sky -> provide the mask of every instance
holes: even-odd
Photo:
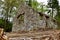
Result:
[[[48,1],[47,3],[48,0],[36,0],[39,2],[43,2],[43,4],[47,5]],[[60,4],[60,0],[58,0],[59,2],[59,6]]]
[[[47,5],[47,1],[49,0],[36,0],[39,2],[43,2],[43,4]],[[58,0],[59,2],[59,6],[60,4],[60,0]],[[1,0],[3,1],[5,0]]]

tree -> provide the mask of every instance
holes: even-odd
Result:
[[[57,12],[58,15],[59,13],[59,5],[58,0],[48,0],[48,7],[52,9],[51,17],[53,18],[54,14],[53,11],[54,13],[54,8]]]
[[[5,1],[0,0],[1,1],[0,4],[4,6],[0,7],[2,8],[2,12],[1,15],[2,13],[4,20],[5,18],[4,24],[5,24],[4,28],[7,28],[7,24],[8,26],[9,24],[7,23],[9,23],[9,19],[12,18],[13,18],[13,17],[16,13],[18,6],[19,8],[20,3],[21,3],[25,0],[3,0]],[[8,28],[9,27],[10,27],[9,25]]]
[[[46,12],[47,10],[46,4],[45,6],[43,3],[38,3],[37,0],[27,0],[27,4],[35,10],[36,10],[40,12]]]
[[[29,0],[28,3],[28,5],[32,7],[32,0]]]
[[[37,0],[27,0],[27,4],[31,7],[36,10],[38,10],[37,6],[38,8],[39,4],[37,1]]]
[[[54,18],[55,18],[59,29],[60,29],[60,13],[59,4],[58,0],[49,0],[48,4],[51,9],[52,7],[52,13],[51,13],[53,18],[54,15],[54,9],[57,11],[56,16]]]
[[[44,13],[48,11],[47,5],[44,5],[42,1],[41,3],[39,3],[38,11]]]

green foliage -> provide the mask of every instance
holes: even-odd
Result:
[[[40,3],[38,9],[39,12],[45,13],[47,10],[48,12],[48,10],[47,6],[42,3]]]
[[[56,28],[59,29],[60,29],[60,15],[59,8],[59,4],[58,0],[49,0],[48,5],[51,9],[52,7],[52,13],[51,13],[53,17],[54,13],[53,13],[55,8],[56,12],[57,10],[56,16],[54,18],[56,19],[58,27]]]
[[[51,8],[57,8],[59,5],[58,0],[49,0],[48,2],[48,6]]]
[[[52,8],[51,16],[53,17],[54,15],[54,8],[57,12],[58,15],[59,13],[59,4],[58,0],[48,0],[48,7],[51,8]]]
[[[7,18],[12,16],[12,14],[15,14],[16,10],[15,8],[17,8],[19,6],[20,2],[18,0],[4,0],[4,3],[3,4],[4,4],[3,11],[4,12],[4,16]],[[14,7],[16,7],[14,8]]]
[[[8,18],[13,17],[14,17],[15,13],[16,14],[18,6],[19,8],[20,3],[24,2],[26,0],[3,0],[5,1],[1,1],[1,5],[3,5],[1,8],[3,9],[1,14],[6,17],[3,17],[8,20]]]
[[[36,10],[37,10],[38,5],[39,7],[39,2],[38,4],[37,0],[29,0],[28,3],[29,6]]]
[[[39,2],[38,4],[37,0],[33,0],[32,3],[32,8],[35,8],[33,9],[38,10]]]
[[[6,23],[8,25],[5,25],[5,21],[4,19],[0,19],[0,28],[4,28],[4,31],[9,32],[12,30],[12,23],[8,21],[7,22],[9,23]]]
[[[31,6],[32,6],[31,3],[32,5],[32,0],[29,0],[28,5]]]
[[[1,3],[0,7],[2,5],[4,5],[0,8],[3,9],[1,14],[4,16],[2,17],[6,20],[0,19],[0,25],[3,29],[4,27],[4,31],[8,31],[6,32],[11,31],[12,27],[12,23],[8,21],[8,18],[13,18],[16,13],[18,6],[19,8],[20,3],[24,2],[24,0],[3,0],[5,1],[0,0],[0,5]]]

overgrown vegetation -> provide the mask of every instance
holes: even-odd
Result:
[[[12,22],[6,21],[9,23],[6,23],[8,25],[5,25],[5,20],[6,19],[0,19],[0,28],[4,28],[4,31],[9,32],[13,31],[12,30]]]

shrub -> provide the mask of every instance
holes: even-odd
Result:
[[[4,28],[4,31],[7,32],[11,32],[12,28],[12,22],[8,21],[6,22],[8,23],[5,23],[5,19],[0,19],[0,28]]]

